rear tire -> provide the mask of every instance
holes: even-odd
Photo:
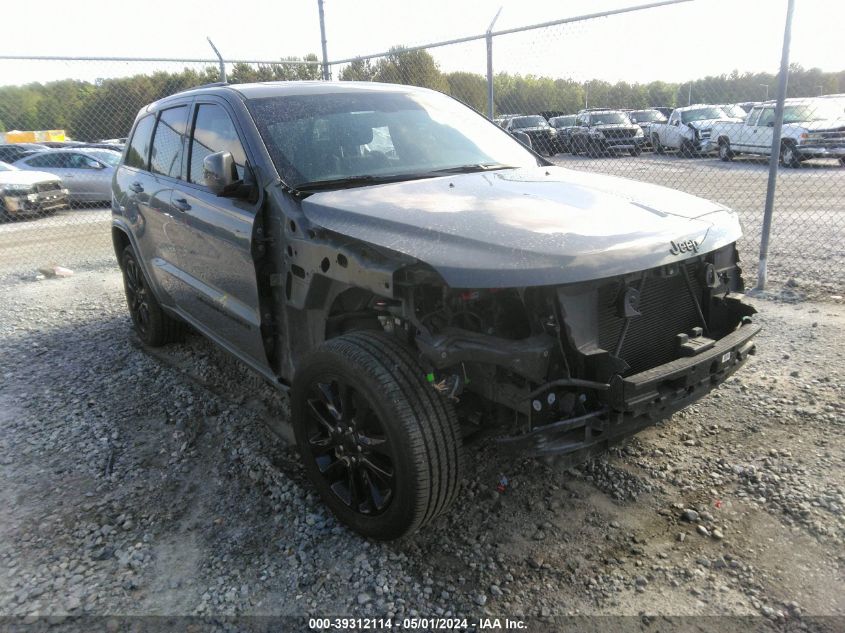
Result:
[[[131,245],[124,248],[121,266],[127,303],[136,333],[145,344],[155,348],[170,342],[179,341],[184,333],[184,324],[166,313],[162,308],[152,291]]]
[[[380,332],[361,331],[330,339],[303,360],[293,381],[291,411],[298,448],[309,478],[325,502],[339,520],[366,537],[382,540],[396,539],[412,534],[448,510],[456,498],[462,474],[461,435],[454,408],[426,382],[425,371],[408,348],[395,339]]]

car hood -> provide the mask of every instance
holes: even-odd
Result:
[[[546,132],[554,129],[550,127],[536,126],[537,127],[515,128],[511,132],[522,132],[531,133]]]
[[[734,242],[742,234],[735,214],[719,204],[656,185],[556,167],[536,167],[467,174],[317,193],[303,200],[302,209],[308,220],[329,230],[413,257],[433,267],[451,287],[514,287],[572,283],[642,270],[679,261],[672,244],[695,240],[697,252],[706,252]]]
[[[735,122],[742,122],[742,119],[730,118],[722,118],[701,120],[697,120],[686,124],[684,124],[692,127],[696,129],[702,130],[711,128],[714,124],[718,123]]]
[[[592,127],[596,129],[604,130],[629,130],[638,128],[637,124],[599,124]]]
[[[31,185],[48,181],[56,181],[60,180],[56,175],[45,172],[29,170],[15,170],[13,171],[4,171],[0,172],[0,185]]]

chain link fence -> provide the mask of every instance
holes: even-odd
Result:
[[[609,174],[665,186],[711,199],[737,210],[746,233],[739,245],[749,286],[756,277],[778,77],[774,73],[740,73],[726,68],[725,74],[685,81],[660,80],[660,59],[653,59],[655,80],[646,83],[597,79],[592,58],[637,55],[637,40],[624,16],[608,16],[511,31],[421,47],[399,47],[382,54],[329,62],[330,77],[336,80],[387,81],[428,87],[451,94],[483,114],[491,114],[498,125],[530,144],[553,163],[574,170]],[[19,213],[7,204],[3,208],[8,222],[0,226],[0,269],[26,272],[44,264],[111,258],[107,183],[117,154],[107,146],[119,146],[140,107],[168,94],[221,78],[217,61],[0,60],[0,131],[7,133],[0,160],[26,171],[42,171],[59,177],[58,194],[49,194],[57,184],[35,182],[25,195],[39,199]],[[841,294],[845,282],[845,71],[826,73],[792,66],[778,153],[782,166],[778,173],[768,275],[772,283],[808,286],[817,294]],[[275,62],[225,62],[227,81],[320,79],[322,70],[316,56]],[[40,208],[40,196],[60,195],[67,191],[69,209],[59,205]],[[0,178],[24,192],[24,183],[0,172]],[[672,50],[678,67],[693,50]],[[8,137],[12,130],[39,131],[35,137]],[[778,66],[780,48],[772,47],[771,68]],[[29,147],[27,143],[67,146],[65,149]],[[72,165],[61,154],[82,154]],[[649,12],[658,25],[661,8]],[[488,82],[488,62],[492,61],[492,82]],[[67,144],[69,138],[90,147]],[[772,21],[775,32],[783,27]]]
[[[332,65],[335,77],[342,80],[397,81],[445,91],[484,114],[561,167],[645,181],[716,201],[738,211],[745,233],[739,245],[748,286],[755,285],[772,144],[777,73],[744,73],[727,69],[725,74],[678,82],[656,80],[644,83],[595,79],[593,58],[639,54],[631,23],[621,14],[508,32],[476,40],[397,50]],[[767,277],[772,283],[803,287],[816,295],[841,295],[845,276],[845,93],[845,72],[827,73],[794,65],[790,69],[777,179]],[[783,24],[772,20],[773,40],[771,67],[777,68]],[[684,66],[684,55],[694,55],[692,49],[671,51],[677,66]],[[488,81],[486,39],[491,40],[492,82]],[[650,13],[655,24],[661,25],[659,9]],[[489,101],[489,82],[492,87],[492,109]],[[662,59],[650,58],[658,68]]]
[[[230,83],[289,80],[319,80],[321,66],[313,54],[303,59],[293,58],[277,61],[227,61],[222,64],[216,60],[0,58],[0,75],[6,85],[0,85],[0,275],[11,273],[37,274],[40,269],[94,265],[113,260],[110,226],[111,178],[120,159],[127,136],[139,110],[151,102],[186,89],[219,81],[223,72]]]

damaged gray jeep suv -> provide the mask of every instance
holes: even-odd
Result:
[[[754,350],[753,309],[742,301],[736,242],[741,233],[736,214],[721,205],[658,186],[555,167],[477,113],[445,95],[419,88],[371,83],[289,82],[201,87],[154,102],[139,113],[113,185],[113,241],[135,330],[152,347],[176,339],[187,323],[289,394],[293,429],[306,473],[337,518],[364,535],[385,540],[410,534],[445,512],[456,498],[462,471],[462,443],[471,436],[493,436],[503,449],[581,459],[697,400],[737,370]]]

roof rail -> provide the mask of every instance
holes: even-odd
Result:
[[[162,98],[163,99],[172,96],[195,90],[206,88],[217,87],[221,87],[225,86],[230,85],[229,82],[222,82],[218,81],[189,87]]]

